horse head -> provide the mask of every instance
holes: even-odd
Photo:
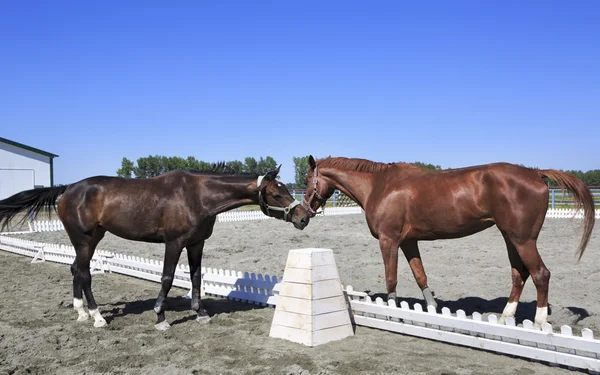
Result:
[[[259,205],[263,213],[268,216],[283,220],[287,222],[292,222],[296,228],[302,230],[308,225],[310,219],[309,212],[302,204],[293,197],[285,184],[277,180],[281,165],[277,168],[258,178],[257,185],[257,190],[259,194]]]
[[[327,200],[332,196],[335,191],[335,189],[323,175],[319,174],[317,163],[312,155],[310,155],[308,160],[309,164],[309,169],[306,178],[306,185],[307,187],[305,197],[303,197],[302,205],[306,208],[310,217],[314,217],[317,213],[317,209],[321,208],[324,210]]]

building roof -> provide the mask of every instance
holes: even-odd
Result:
[[[20,148],[40,154],[51,158],[58,157],[58,155],[29,146],[16,142],[0,137],[0,142],[4,143]]]

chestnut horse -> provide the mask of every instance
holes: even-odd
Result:
[[[496,225],[504,238],[512,271],[512,289],[501,319],[514,316],[526,280],[531,275],[537,291],[537,306],[534,327],[538,328],[547,321],[548,291],[550,274],[539,254],[536,243],[548,209],[549,191],[542,177],[548,177],[564,189],[571,190],[578,208],[583,207],[585,212],[583,234],[578,251],[579,259],[583,254],[593,229],[595,218],[593,198],[587,186],[575,176],[556,170],[536,170],[507,163],[496,163],[463,168],[434,171],[406,163],[378,163],[363,159],[335,157],[316,160],[310,155],[306,197],[303,203],[313,217],[318,207],[324,207],[326,200],[338,189],[355,201],[363,208],[371,234],[378,239],[383,259],[388,298],[396,299],[398,248],[401,248],[428,305],[438,307],[429,288],[417,241],[459,238],[473,234]]]
[[[210,320],[200,301],[201,275],[201,260],[205,240],[211,236],[217,214],[245,205],[258,204],[263,212],[267,215],[290,222],[298,229],[302,229],[310,222],[307,210],[294,199],[285,185],[275,179],[279,172],[279,167],[263,176],[223,172],[222,165],[211,171],[204,172],[172,171],[153,178],[143,179],[131,179],[103,176],[90,177],[70,185],[27,190],[0,201],[0,223],[4,226],[21,211],[29,210],[36,216],[40,209],[54,207],[58,197],[62,195],[58,205],[58,215],[76,251],[76,257],[71,269],[73,280],[74,309],[79,313],[78,321],[88,320],[88,315],[94,318],[94,327],[106,326],[106,321],[101,315],[92,293],[90,267],[90,261],[99,242],[107,231],[117,236],[130,240],[165,244],[164,264],[160,290],[154,309],[157,315],[156,330],[167,330],[170,326],[166,320],[163,304],[171,287],[179,258],[184,247],[187,251],[192,287],[191,307],[197,314],[197,321],[204,324]],[[84,311],[82,291],[86,297],[89,313]]]

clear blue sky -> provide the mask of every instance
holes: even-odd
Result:
[[[134,1],[24,1],[0,3],[0,136],[60,155],[55,161],[55,183],[69,183],[97,174],[115,175],[123,156],[133,160],[147,155],[192,156],[209,162],[270,155],[283,165],[281,175],[284,182],[293,181],[293,155],[361,157],[377,161],[421,161],[452,168],[503,160],[543,168],[590,170],[600,168],[600,1],[346,1],[186,1],[172,2]]]

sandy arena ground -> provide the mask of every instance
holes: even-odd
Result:
[[[183,289],[173,288],[167,301],[167,317],[173,328],[166,333],[154,330],[155,315],[152,309],[160,284],[113,274],[93,276],[93,290],[109,326],[95,330],[91,320],[80,323],[72,306],[72,280],[68,266],[51,263],[30,264],[31,259],[0,251],[0,374],[287,374],[291,375],[384,374],[563,374],[571,371],[521,359],[358,326],[354,337],[312,348],[268,337],[274,309],[206,297],[204,304],[212,318],[211,325],[200,325],[195,322]],[[375,295],[385,294],[382,261],[377,241],[370,235],[363,215],[315,217],[304,231],[295,230],[292,225],[276,220],[216,224],[213,236],[206,242],[203,266],[282,276],[289,249],[317,247],[333,249],[342,283]],[[494,227],[464,239],[420,243],[421,253],[430,284],[442,306],[448,306],[453,312],[460,308],[468,312],[501,313],[511,288],[510,268],[503,239]],[[550,322],[556,327],[567,323],[577,331],[587,327],[600,337],[600,224],[596,225],[593,236],[581,262],[577,263],[574,253],[579,241],[581,220],[546,219],[539,241],[540,252],[552,274],[550,285]],[[97,248],[162,260],[164,246],[123,240],[108,234]],[[398,294],[410,303],[421,302],[422,296],[405,261],[400,261]],[[528,280],[517,313],[518,322],[533,318],[535,311],[535,287]],[[64,232],[25,234],[18,237],[44,242],[70,244]]]

